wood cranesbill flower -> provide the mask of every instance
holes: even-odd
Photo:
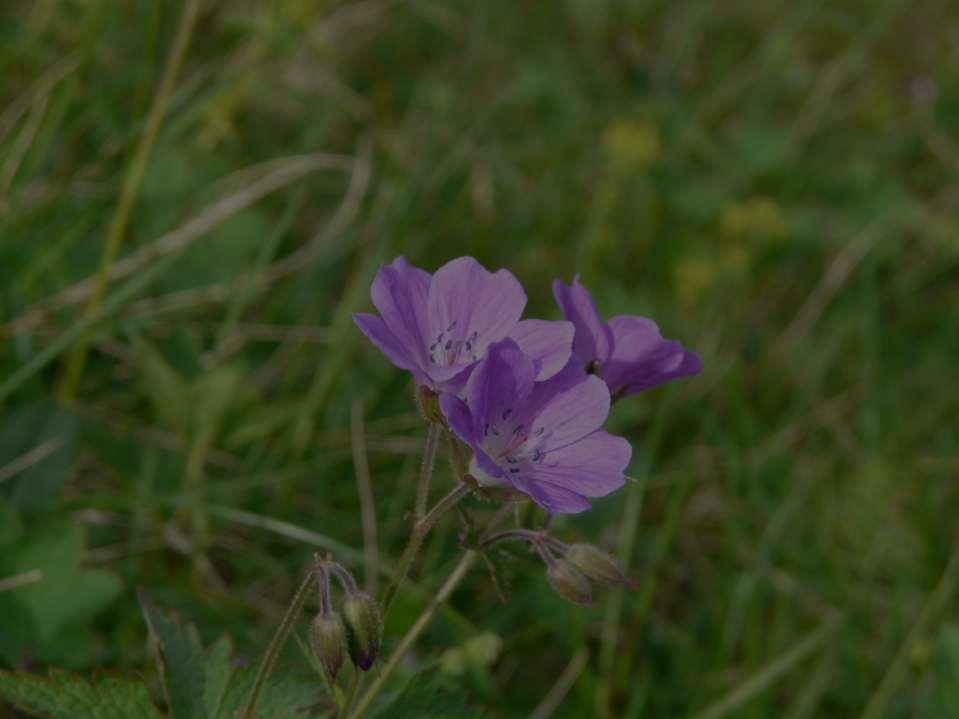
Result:
[[[604,496],[625,484],[624,471],[631,457],[631,447],[625,439],[611,435],[601,429],[610,409],[610,394],[600,378],[585,375],[574,362],[545,382],[537,382],[535,363],[513,340],[507,338],[490,346],[485,359],[476,366],[465,388],[465,399],[447,394],[440,397],[440,405],[451,429],[475,451],[470,471],[481,485],[506,485],[526,494],[551,513],[574,513],[590,508],[589,498]]]
[[[379,269],[371,288],[371,298],[380,315],[356,312],[352,317],[363,333],[397,366],[411,372],[418,383],[436,391],[457,391],[463,387],[472,369],[485,355],[489,345],[510,336],[532,359],[537,379],[543,380],[553,376],[565,366],[570,356],[574,329],[571,323],[520,319],[526,304],[526,293],[513,274],[504,269],[491,273],[472,257],[462,257],[452,260],[432,274],[411,265],[401,256]]]
[[[696,374],[701,371],[701,360],[696,353],[684,349],[680,342],[663,338],[656,323],[649,318],[630,315],[614,316],[607,323],[601,318],[591,295],[575,275],[570,287],[557,279],[553,284],[554,297],[565,317],[574,324],[573,356],[587,373],[595,374],[604,380],[614,398],[633,394],[675,378]]]

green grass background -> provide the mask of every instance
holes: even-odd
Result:
[[[360,336],[348,314],[369,307],[368,286],[378,264],[401,253],[429,270],[462,253],[513,271],[528,289],[530,314],[555,318],[549,282],[581,273],[605,314],[644,313],[703,356],[704,373],[617,404],[610,424],[634,444],[633,483],[586,514],[557,521],[557,535],[599,543],[627,559],[639,589],[603,593],[593,608],[573,607],[553,596],[534,557],[517,551],[508,566],[510,600],[502,605],[485,570],[474,569],[398,673],[434,672],[490,717],[528,717],[567,671],[572,685],[553,717],[959,717],[959,547],[956,543],[959,387],[959,6],[938,0],[793,1],[517,0],[204,1],[133,205],[112,279],[91,325],[90,350],[72,402],[62,399],[67,358],[83,338],[86,298],[184,7],[173,0],[5,0],[0,11],[0,579],[41,568],[44,580],[0,591],[0,664],[43,672],[48,665],[153,673],[135,587],[194,621],[207,642],[227,631],[248,661],[260,655],[315,548],[327,538],[363,551],[350,428],[363,416],[382,559],[395,560],[405,541],[423,430],[412,408],[409,381]],[[430,538],[387,631],[389,649],[456,562],[458,526],[452,516]],[[500,652],[461,662],[464,647],[493,646]],[[434,490],[452,482],[442,459]],[[356,554],[337,553],[362,576]]]

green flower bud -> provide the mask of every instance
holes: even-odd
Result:
[[[334,681],[345,659],[347,651],[347,632],[342,618],[339,613],[331,611],[325,614],[321,613],[312,621],[311,632],[314,651],[330,681]]]
[[[560,558],[551,563],[547,572],[548,581],[556,592],[564,598],[574,603],[587,605],[592,603],[592,597],[590,585],[586,576],[569,561],[564,558]]]
[[[374,599],[364,592],[357,592],[346,595],[343,606],[343,612],[347,633],[349,654],[354,664],[364,671],[370,669],[378,655],[382,637],[382,621],[378,605]]]
[[[621,584],[632,584],[631,580],[624,574],[615,560],[607,553],[592,545],[586,544],[573,544],[565,554],[565,558],[589,579],[598,583],[610,585]]]

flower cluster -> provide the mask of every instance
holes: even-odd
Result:
[[[474,452],[469,471],[480,485],[505,486],[529,496],[550,513],[575,513],[589,508],[589,499],[603,496],[622,486],[632,450],[628,442],[603,430],[612,401],[672,379],[701,371],[699,358],[676,341],[664,339],[652,319],[621,315],[604,322],[586,288],[575,277],[571,286],[554,281],[554,295],[566,321],[520,319],[526,304],[526,295],[519,281],[505,268],[491,273],[472,257],[455,258],[431,275],[399,257],[378,271],[370,292],[379,315],[359,313],[353,317],[360,329],[395,365],[410,372],[422,389],[437,397],[443,421]]]

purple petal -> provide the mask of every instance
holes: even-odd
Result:
[[[471,446],[475,446],[476,442],[482,437],[477,435],[476,427],[467,404],[460,398],[444,392],[439,399],[440,408],[450,427],[458,437]]]
[[[609,328],[599,315],[592,296],[580,282],[577,274],[569,288],[559,280],[554,280],[553,288],[554,297],[566,319],[575,325],[575,335],[573,343],[573,353],[584,365],[596,359],[602,363],[608,358],[613,344],[612,334]]]
[[[571,356],[573,336],[575,329],[572,323],[563,321],[549,321],[530,319],[521,321],[513,328],[509,335],[533,361],[537,371],[536,380],[541,381],[551,378],[563,369]]]
[[[532,360],[522,352],[513,340],[505,339],[490,346],[486,358],[475,367],[466,386],[466,394],[474,425],[478,428],[482,427],[487,423],[495,423],[503,417],[504,412],[511,412],[528,398],[533,387],[535,371]]]
[[[387,326],[398,342],[406,348],[408,354],[422,367],[426,367],[428,354],[427,350],[429,333],[427,305],[431,281],[430,274],[411,265],[400,255],[389,265],[382,265],[371,286],[371,298]]]
[[[548,512],[555,514],[571,514],[581,512],[591,507],[587,498],[571,490],[546,482],[539,482],[517,476],[509,475],[509,480],[515,489],[528,495],[538,504]]]
[[[614,349],[608,361],[602,368],[603,376],[613,394],[624,396],[655,386],[671,379],[698,373],[701,369],[701,362],[695,353],[686,351],[678,341],[663,339],[657,324],[648,318],[633,316],[618,316],[611,319],[609,324],[614,336]]]
[[[542,427],[547,449],[558,449],[583,438],[598,429],[607,418],[610,406],[610,394],[604,382],[596,376],[586,376],[583,380],[570,389],[560,392],[547,401],[531,423],[534,434]]]
[[[625,483],[624,472],[631,458],[632,449],[628,441],[621,437],[612,435],[602,430],[598,430],[583,438],[562,448],[546,452],[542,463],[534,464],[526,474],[531,481],[546,482],[571,490],[588,497],[603,496],[621,487]]]
[[[434,384],[436,389],[451,393],[458,394],[460,389],[465,385],[476,362],[469,363],[461,363],[449,366],[439,366],[430,364],[427,368],[427,371]]]
[[[435,342],[442,333],[444,343],[450,340],[461,342],[462,360],[468,362],[472,353],[479,358],[490,343],[503,339],[518,322],[526,303],[526,295],[517,279],[505,269],[490,273],[472,257],[461,257],[451,261],[439,269],[433,277],[428,300],[428,315],[430,326],[430,341]],[[447,357],[439,365],[457,364]],[[468,350],[464,347],[467,340],[472,347]]]
[[[353,313],[353,320],[362,332],[398,367],[412,372],[418,381],[427,382],[426,378],[407,347],[392,333],[381,317],[372,314],[364,313]]]
[[[474,458],[476,463],[481,470],[494,478],[502,478],[507,474],[480,446],[474,446]]]

